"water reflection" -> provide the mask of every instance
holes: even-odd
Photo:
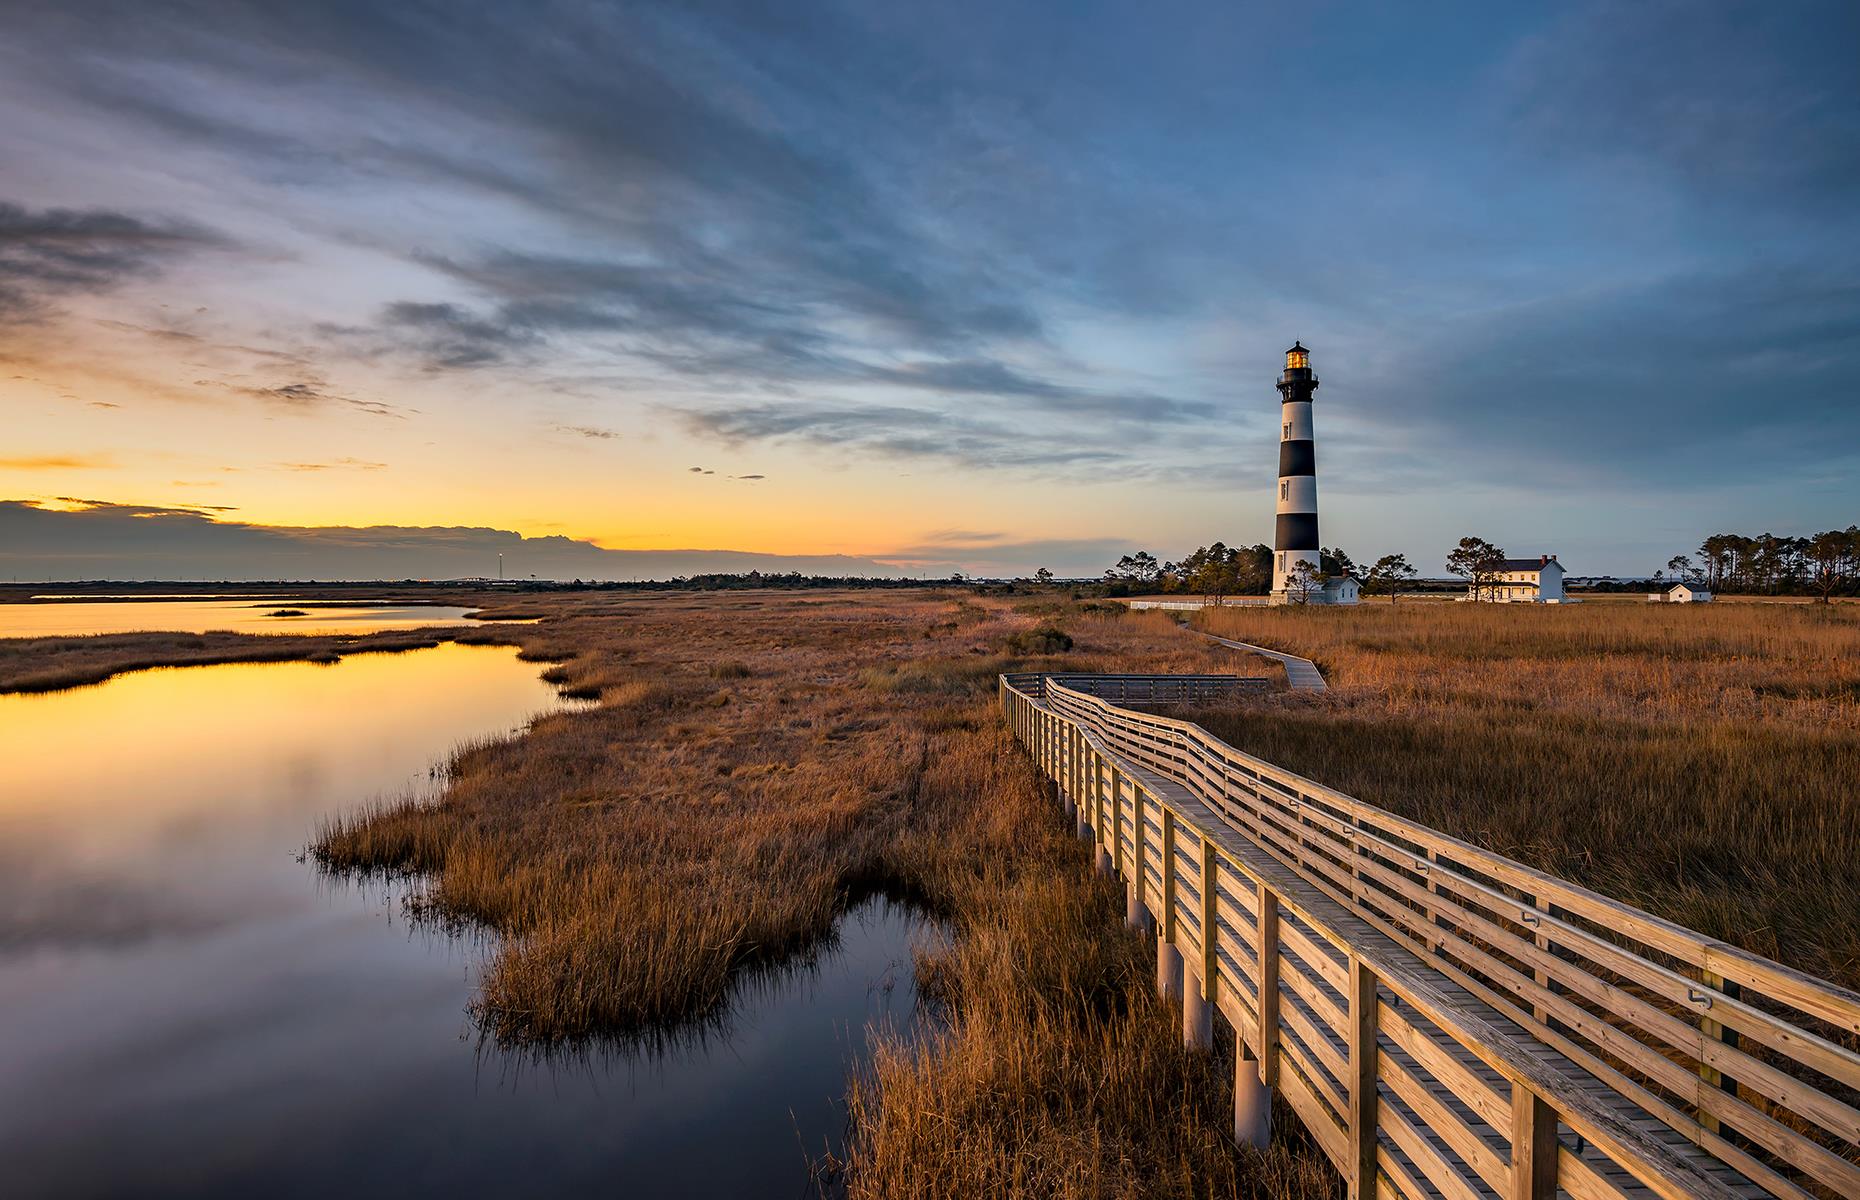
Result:
[[[308,635],[352,635],[387,629],[466,623],[473,608],[411,604],[363,604],[341,605],[268,598],[219,597],[184,600],[120,601],[63,600],[0,605],[0,637],[44,637],[158,631],[197,633],[226,630],[239,632]]]
[[[770,979],[734,1005],[726,1035],[659,1060],[538,1061],[483,1054],[464,1014],[483,947],[407,928],[395,889],[328,882],[296,857],[318,819],[370,798],[425,788],[431,761],[456,741],[510,729],[558,701],[511,650],[445,646],[404,655],[351,657],[338,665],[237,665],[129,675],[87,690],[0,701],[0,1064],[0,1153],[7,1197],[494,1194],[797,1195],[806,1185],[804,1150],[817,1154],[839,1133],[846,1061],[862,1047],[868,1017],[911,1011],[908,957],[915,919],[878,901],[857,911],[811,969]]]

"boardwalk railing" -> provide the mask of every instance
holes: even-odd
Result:
[[[1000,680],[1004,714],[1099,848],[1100,862],[1126,879],[1133,910],[1154,916],[1160,957],[1181,955],[1186,1029],[1211,1005],[1232,1024],[1243,1052],[1241,1068],[1276,1086],[1350,1184],[1351,1196],[1456,1197],[1860,1197],[1860,995],[1720,942],[1331,790],[1222,743],[1192,723],[1121,707],[1134,685],[1099,677],[1016,675]],[[1173,688],[1151,676],[1145,700]],[[1200,698],[1202,683],[1183,682],[1177,691]]]
[[[1226,698],[1241,690],[1264,691],[1271,687],[1267,679],[1224,674],[1191,674],[1169,675],[1141,674],[1053,674],[1021,673],[1003,675],[1008,686],[1042,688],[1044,681],[1102,699],[1126,702],[1198,702]]]

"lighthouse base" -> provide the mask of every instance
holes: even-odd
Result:
[[[1326,580],[1321,586],[1310,589],[1307,594],[1291,588],[1270,592],[1270,604],[1275,605],[1354,605],[1360,601],[1360,583],[1352,577]]]

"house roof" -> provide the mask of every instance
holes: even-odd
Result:
[[[1666,590],[1671,591],[1683,587],[1696,592],[1708,592],[1709,588],[1704,583],[1696,583],[1684,580],[1677,580],[1669,584]]]
[[[1497,563],[1495,569],[1505,571],[1536,571],[1547,565],[1544,559],[1504,559]]]

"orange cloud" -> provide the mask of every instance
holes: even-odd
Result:
[[[0,458],[0,469],[29,471],[99,469],[114,466],[114,462],[107,456],[53,455]]]

